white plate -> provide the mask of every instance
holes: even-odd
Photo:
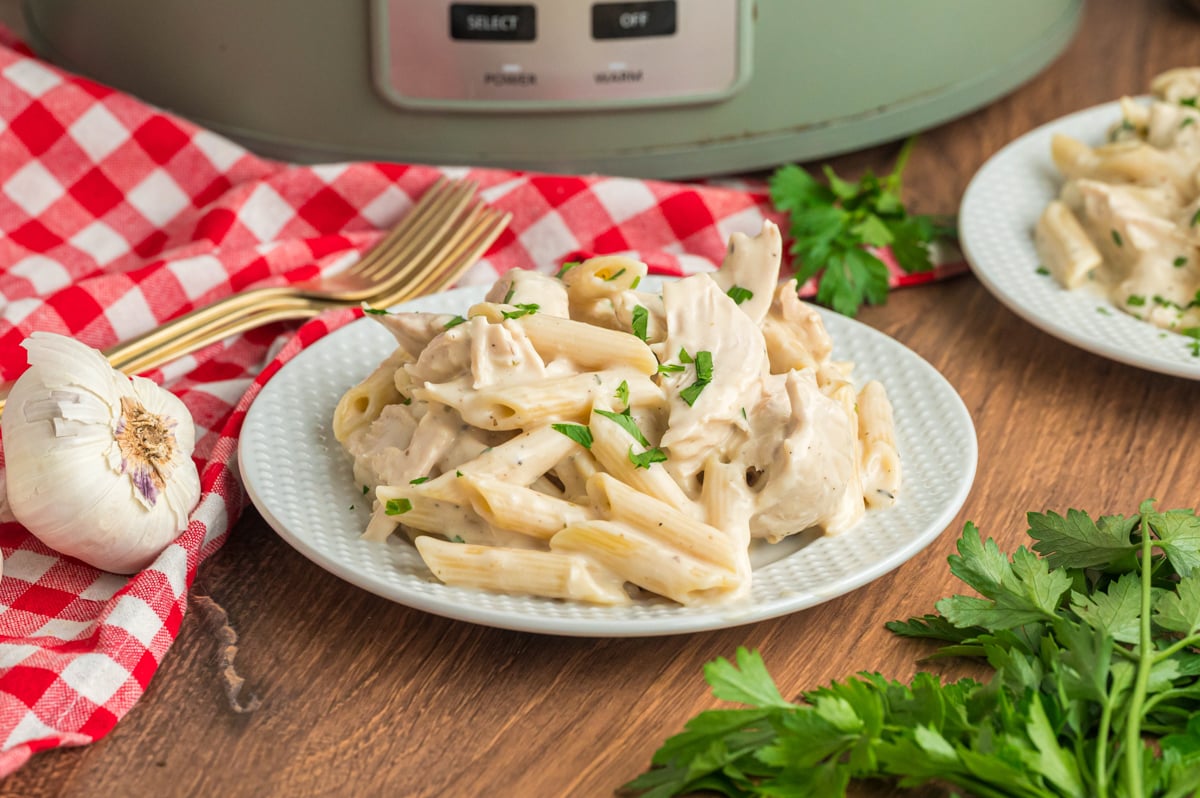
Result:
[[[247,414],[240,441],[239,463],[250,497],[267,522],[292,546],[323,568],[357,586],[410,607],[453,618],[514,630],[580,636],[647,636],[728,627],[786,614],[821,603],[858,587],[896,568],[935,539],[950,523],[965,500],[976,470],[977,448],[973,422],[957,393],[931,365],[887,336],[836,314],[822,313],[835,343],[835,358],[856,361],[855,380],[881,379],[894,403],[898,442],[905,471],[901,500],[892,509],[868,512],[864,521],[841,536],[801,542],[799,535],[756,553],[751,599],[737,607],[687,608],[662,600],[622,607],[605,607],[447,586],[434,580],[408,541],[368,542],[358,539],[369,518],[369,502],[353,479],[350,461],[331,434],[330,419],[339,396],[373,370],[395,345],[389,333],[370,319],[359,320],[320,339],[289,362],[265,386]],[[460,313],[483,296],[483,290],[475,286],[407,303],[402,309]]]
[[[959,220],[960,243],[967,260],[984,286],[1013,312],[1052,335],[1095,354],[1141,368],[1192,379],[1200,379],[1200,357],[1192,355],[1193,339],[1160,329],[1125,313],[1100,294],[1063,289],[1051,276],[1038,273],[1039,260],[1032,235],[1037,220],[1048,203],[1057,196],[1063,181],[1050,156],[1050,140],[1055,133],[1064,133],[1094,146],[1103,142],[1110,126],[1121,120],[1120,104],[1114,101],[1063,117],[1017,138],[989,159],[973,178],[964,195]]]

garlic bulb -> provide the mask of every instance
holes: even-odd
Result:
[[[46,545],[104,570],[128,574],[145,568],[183,529],[200,494],[199,477],[191,456],[196,432],[190,414],[179,399],[148,380],[115,372],[99,352],[71,338],[36,331],[22,345],[28,350],[29,369],[15,382],[0,419],[5,455],[8,505],[15,518]]]

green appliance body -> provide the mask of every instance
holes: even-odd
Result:
[[[1043,70],[1068,44],[1078,25],[1083,0],[647,0],[641,3],[564,0],[466,4],[449,0],[25,0],[24,11],[29,37],[40,56],[186,117],[268,156],[305,162],[363,159],[669,178],[705,176],[761,170],[783,162],[817,159],[903,137],[985,105]]]

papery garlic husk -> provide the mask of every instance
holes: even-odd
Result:
[[[37,331],[21,344],[28,350],[29,369],[15,382],[0,418],[5,456],[8,502],[12,514],[31,533],[53,549],[107,571],[126,574],[144,569],[187,526],[189,514],[200,494],[199,475],[191,458],[196,430],[189,412],[179,399],[148,380],[117,373],[99,352],[71,338]]]

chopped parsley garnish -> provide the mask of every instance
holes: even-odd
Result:
[[[504,319],[514,319],[533,314],[537,312],[540,306],[535,303],[525,303],[514,305],[518,310],[510,311],[501,312]]]
[[[659,364],[657,371],[660,374],[665,374],[676,373],[684,371],[685,367],[680,364]]]
[[[365,483],[362,487],[362,494],[366,496],[369,492],[369,488]]]
[[[460,470],[456,470],[455,475],[456,473],[456,478],[460,478],[464,476],[462,471]]]
[[[704,350],[697,352],[695,357],[696,381],[691,385],[681,391],[680,396],[689,406],[693,406],[703,389],[711,382],[713,365],[711,352]]]
[[[1144,306],[1146,302],[1145,297],[1138,295],[1131,295],[1127,297],[1126,302],[1128,305],[1137,307]]]
[[[593,437],[589,428],[585,425],[574,423],[557,423],[551,425],[554,430],[559,432],[585,448],[590,449],[593,442]]]
[[[1197,108],[1198,106],[1198,99],[1195,95],[1191,97],[1183,98],[1179,99],[1179,104],[1186,107]]]
[[[1189,225],[1195,227],[1200,221],[1200,208],[1192,215]]]
[[[648,334],[647,330],[648,322],[648,310],[640,305],[633,307],[631,323],[632,331],[634,335],[644,342],[648,340]]]
[[[620,270],[603,278],[605,281],[610,282],[615,280],[626,272],[627,270],[624,266]]]
[[[686,364],[690,364],[694,362],[693,357],[683,348],[681,348],[679,354],[679,359],[681,363]]]
[[[385,309],[376,308],[370,307],[363,308],[364,313],[375,315],[390,315],[389,311]]]
[[[412,399],[411,397],[404,395],[400,395],[399,403],[402,405],[411,405]]]
[[[426,476],[422,476],[411,480],[409,484],[414,485],[418,485],[427,482],[430,478]]]
[[[664,462],[668,459],[666,453],[658,448],[651,448],[639,454],[634,452],[631,445],[628,452],[628,457],[631,463],[637,468],[649,469],[651,464],[656,463]]]
[[[628,406],[629,402],[629,388],[626,380],[622,380],[616,390],[615,397],[624,405]]]
[[[462,316],[456,315],[444,324],[444,329],[448,330],[464,323],[468,320]]]
[[[451,539],[451,542],[458,543],[462,544],[466,542],[464,538],[460,535],[455,534]]]
[[[637,426],[635,421],[628,412],[622,413],[616,413],[596,408],[593,412],[615,422],[641,445],[645,447],[650,447],[649,442]]]
[[[1096,306],[1096,312],[1101,315],[1107,316],[1112,314],[1106,307],[1102,306]]]
[[[1036,270],[1036,274],[1044,276],[1049,276],[1051,273],[1049,269],[1043,265],[1039,265]]]
[[[727,295],[738,305],[753,298],[753,292],[741,286],[735,284],[727,291]]]
[[[400,498],[396,499],[388,499],[385,505],[385,513],[390,516],[403,514],[412,510],[412,506],[411,501],[407,498]]]
[[[1184,118],[1181,122],[1179,127],[1182,129],[1187,127],[1195,123],[1195,118],[1190,116]]]
[[[1186,265],[1188,259],[1184,256],[1178,256],[1173,261],[1173,266],[1176,268],[1180,268]]]
[[[563,263],[556,275],[557,279],[562,279],[565,274],[571,269],[579,265],[579,261],[572,261],[570,262]]]
[[[503,301],[504,304],[509,304],[511,301],[515,293],[516,287],[514,283],[510,283],[510,285],[506,294]]]
[[[641,276],[638,274],[630,284],[630,289],[635,289],[640,285]]]
[[[742,416],[744,420],[748,420],[747,412],[745,408],[741,406],[740,411]]]
[[[1111,229],[1111,235],[1112,239],[1115,245],[1119,247],[1123,246],[1123,240],[1120,234],[1116,229]]]

